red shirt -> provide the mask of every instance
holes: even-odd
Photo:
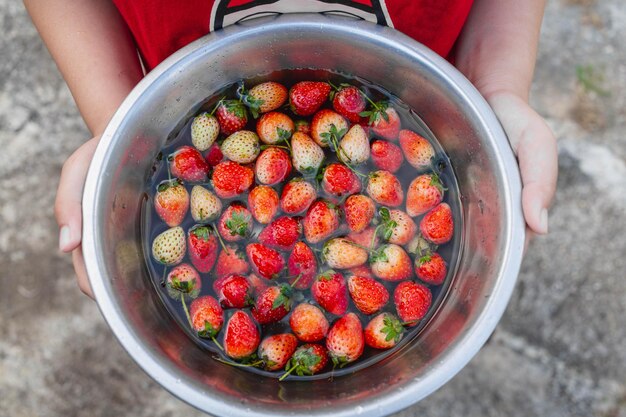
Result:
[[[240,21],[248,17],[297,11],[321,12],[355,16],[359,18],[395,28],[426,45],[442,56],[447,57],[464,24],[472,4],[473,0],[182,0],[113,0],[133,35],[140,53],[148,70],[153,68],[175,51],[209,32]]]

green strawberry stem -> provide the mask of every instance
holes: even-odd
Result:
[[[215,112],[220,106],[224,101],[226,98],[226,96],[222,96],[218,101],[211,112],[210,115],[213,116]]]
[[[168,176],[168,180],[170,183],[172,179],[171,177],[170,160],[169,158],[166,159],[167,169]]]
[[[193,324],[191,320],[190,316],[186,303],[185,298],[185,294],[183,293],[181,293],[180,297],[182,306],[189,324],[192,329],[193,329]]]
[[[233,362],[235,361],[228,361],[216,356],[212,357],[219,362],[233,366],[240,367],[255,367],[259,365],[261,365],[265,362],[263,360],[259,360],[248,364]]]
[[[292,289],[299,280],[300,280],[303,275],[304,274],[300,273],[296,276],[296,278],[290,285],[290,286]]]
[[[224,349],[220,343],[219,343],[215,337],[216,336],[212,336],[211,339],[215,344],[221,351],[224,351]]]
[[[220,243],[224,251],[227,251],[227,248],[221,236],[218,231],[217,226],[216,228],[215,224],[211,224],[212,227],[214,231],[217,236]]]
[[[277,145],[263,145],[259,147],[261,150],[265,150],[269,148],[279,148],[286,149],[290,151],[291,151],[291,148],[287,146]]]
[[[162,287],[165,287],[166,283],[166,279],[167,267],[166,265],[163,270],[163,272],[161,282],[160,282]]]
[[[286,372],[277,380],[282,381],[294,371],[294,370],[300,365],[296,362],[292,367],[287,370],[286,371]]]

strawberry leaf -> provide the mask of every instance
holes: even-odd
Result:
[[[400,321],[394,317],[390,315],[386,315],[383,319],[383,327],[380,332],[386,335],[385,340],[386,342],[393,340],[395,341],[395,343],[399,342],[402,337],[404,331],[404,327]]]
[[[230,236],[237,236],[246,237],[249,231],[248,228],[251,217],[243,214],[239,212],[233,212],[230,218],[226,220],[225,224],[226,228],[230,231]]]
[[[212,338],[216,336],[218,332],[218,330],[213,327],[208,321],[204,321],[204,329],[197,332],[198,336],[202,338]]]
[[[198,227],[191,230],[191,233],[195,236],[203,240],[208,240],[211,234],[211,230],[209,227],[203,226],[202,227]]]

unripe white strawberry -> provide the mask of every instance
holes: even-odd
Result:
[[[347,269],[359,266],[365,264],[368,259],[368,252],[363,248],[352,241],[345,238],[336,238],[328,240],[324,245],[322,253],[324,260],[331,268],[340,269]]]
[[[392,229],[392,233],[388,241],[391,243],[398,245],[405,245],[413,239],[417,231],[417,227],[412,218],[406,213],[400,210],[395,209],[390,211],[390,220],[395,223]]]
[[[242,164],[246,164],[254,161],[259,154],[260,150],[259,139],[256,133],[245,130],[241,130],[232,134],[227,138],[224,141],[221,146],[221,150],[224,156],[233,161]]]
[[[192,218],[199,223],[207,223],[216,219],[222,211],[222,202],[215,194],[201,186],[197,185],[192,188],[190,205]]]
[[[339,148],[336,155],[345,163],[352,165],[358,165],[367,161],[370,156],[370,149],[368,137],[362,126],[355,124],[348,131],[341,140],[339,144]]]
[[[191,135],[192,143],[198,150],[203,151],[208,150],[218,137],[220,131],[218,122],[215,116],[205,112],[195,117],[191,126]]]
[[[186,252],[186,247],[185,232],[181,226],[168,229],[157,236],[154,240],[152,246],[152,254],[156,261],[167,266],[172,266],[181,262]]]
[[[317,173],[324,159],[324,151],[319,145],[314,142],[312,138],[305,134],[300,132],[295,132],[292,137],[292,143],[291,141],[293,167],[305,176],[315,176]]]

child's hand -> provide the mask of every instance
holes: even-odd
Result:
[[[78,284],[83,293],[93,298],[93,294],[88,281],[83,258],[81,245],[82,225],[82,200],[83,188],[88,168],[100,137],[96,136],[82,145],[67,159],[63,166],[55,203],[55,214],[60,229],[59,244],[60,250],[67,253],[72,252],[72,258]]]

